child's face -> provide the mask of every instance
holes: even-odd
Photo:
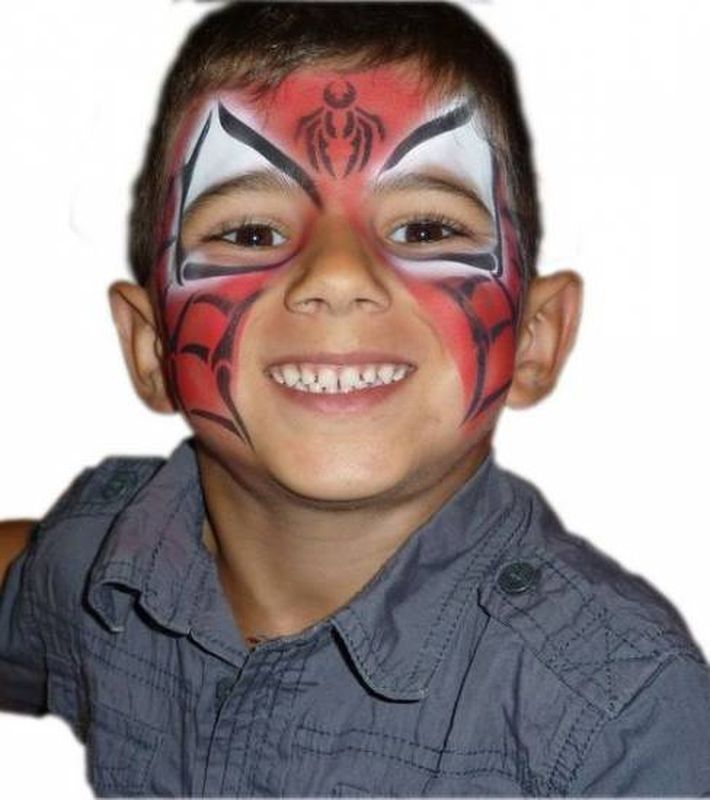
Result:
[[[420,79],[416,69],[391,66],[354,73],[314,68],[296,71],[273,93],[256,100],[248,91],[221,91],[199,99],[183,122],[171,156],[172,189],[164,215],[161,256],[153,277],[172,392],[197,435],[233,474],[250,468],[303,496],[332,500],[371,497],[436,480],[454,465],[484,449],[512,376],[517,322],[523,287],[515,233],[506,202],[506,185],[469,94],[445,94]]]

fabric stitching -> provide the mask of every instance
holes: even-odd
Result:
[[[461,573],[454,581],[450,591],[442,602],[434,624],[430,628],[413,667],[406,679],[407,683],[412,681],[426,655],[431,640],[438,632],[440,620],[448,609],[450,603],[454,602],[454,596],[463,582],[469,581],[477,574],[475,569],[486,556],[474,550]],[[467,602],[475,590],[476,586],[471,586],[467,590],[455,617],[450,624],[448,632],[435,658],[435,665],[438,665],[465,608]],[[514,519],[514,514],[517,510],[517,503],[513,502],[510,507],[503,512],[500,518],[490,532],[489,537],[493,538],[503,529],[510,519]],[[490,559],[494,559],[496,554],[506,547],[509,541],[518,533],[520,523],[514,525],[510,535]],[[487,564],[479,570],[478,575],[485,574]],[[521,523],[523,516],[521,512]]]
[[[182,590],[178,596],[178,600],[174,604],[173,610],[169,620],[169,624],[175,624],[175,620],[181,610],[182,605],[181,601],[186,595],[184,588],[188,586],[195,566],[201,560],[199,557],[199,549],[195,547],[193,550],[193,554],[187,570],[182,580]],[[196,591],[193,601],[193,609],[198,595]],[[200,581],[200,587],[204,579],[203,577]]]
[[[101,662],[109,669],[120,674],[133,679],[144,685],[173,699],[179,699],[179,694],[183,693],[192,699],[192,693],[187,689],[174,693],[169,689],[138,674],[118,666],[111,662],[105,657],[95,652],[91,652],[92,657]]]
[[[545,630],[532,615],[528,610],[519,607],[514,604],[500,592],[496,588],[496,591],[504,603],[528,619],[543,635],[544,639],[542,648],[533,650],[541,661],[547,666],[551,666],[545,659],[543,652],[547,645],[552,642],[553,649],[555,646],[553,640],[554,637]],[[562,662],[568,666],[569,670],[573,672],[578,669],[576,664],[575,664],[565,657],[560,655]],[[603,694],[605,688],[597,680],[594,676],[585,674],[589,681],[598,687]],[[563,681],[567,686],[579,696],[583,697],[576,688],[570,685],[567,681]]]
[[[611,633],[637,652],[641,656],[650,654],[644,652],[634,643],[612,628],[610,627],[604,613],[608,613],[608,609],[604,608],[598,612],[592,611],[592,606],[597,604],[592,596],[589,599],[589,603],[584,603],[587,599],[578,587],[565,575],[552,562],[545,558],[541,558],[542,563],[546,565],[566,583],[582,600],[584,604],[581,608],[593,617],[598,620],[601,625]],[[651,655],[658,655],[655,652]]]
[[[209,563],[205,563],[200,580],[195,592],[195,598],[192,607],[192,613],[191,613],[187,624],[189,629],[192,629],[197,615],[197,610],[202,608],[203,599],[207,594],[206,586],[209,573]],[[200,556],[200,551],[198,550],[196,555],[196,559],[204,563],[204,560]]]
[[[363,622],[354,608],[350,607],[347,610],[356,620],[361,637],[360,643],[355,642],[348,632],[341,632],[350,644],[359,668],[371,683],[376,684],[372,671],[367,669],[364,662],[367,657],[372,658],[379,672],[384,673],[383,665],[374,651],[374,647]],[[501,553],[507,549],[518,534],[523,526],[526,516],[521,510],[519,519],[504,542],[488,557],[488,561],[477,574],[481,578],[495,564]],[[422,686],[422,691],[426,691],[431,681],[434,672],[441,660],[466,605],[464,604],[461,608],[446,638],[434,659],[434,663],[429,677]],[[517,504],[513,504],[505,516],[501,518],[491,532],[491,536],[495,535],[512,516]],[[420,650],[418,658],[408,677],[409,681],[425,655],[424,646]],[[385,691],[398,691],[391,681],[379,687]],[[362,645],[365,641],[368,645],[368,652],[364,658],[361,652]],[[479,552],[473,555],[471,561],[479,561],[483,558]],[[451,596],[457,587],[455,586],[446,598]],[[469,598],[474,592],[477,587],[473,586]],[[436,624],[430,630],[429,635],[436,628]],[[471,566],[469,562],[467,569]]]
[[[157,562],[157,557],[167,539],[167,530],[183,507],[193,492],[183,492],[180,496],[178,501],[165,522],[158,535],[158,540],[152,551],[147,572],[146,582],[152,582]]]
[[[563,759],[575,733],[583,717],[593,707],[588,702],[581,706],[564,741],[560,747],[555,761],[549,773],[546,783],[550,790],[556,790],[565,784],[563,783],[557,784],[556,774],[562,769]]]
[[[604,719],[600,716],[598,716],[596,723],[591,726],[581,746],[574,746],[577,753],[577,761],[573,768],[569,772],[567,780],[559,785],[561,793],[572,784],[581,765],[590,743],[592,739],[596,734],[604,725]],[[570,741],[574,730],[573,728],[568,736],[565,744]]]
[[[515,781],[516,776],[514,772],[492,767],[478,767],[465,770],[448,770],[444,769],[439,771],[435,769],[395,755],[383,753],[377,750],[350,745],[330,750],[323,750],[300,744],[296,744],[298,749],[318,755],[339,755],[346,752],[358,752],[397,762],[432,775],[451,776],[468,776],[491,773],[502,775]]]
[[[274,712],[278,695],[282,687],[284,677],[288,670],[283,668],[284,660],[285,650],[278,650],[279,657],[274,664],[272,671],[274,678],[275,685],[271,690],[271,701],[269,711],[264,717],[263,722],[263,730],[255,758],[252,765],[249,786],[253,789],[255,781],[255,774],[260,765],[264,748],[270,729],[270,723],[274,716]]]
[[[422,744],[406,738],[380,732],[370,731],[360,728],[349,728],[338,731],[324,729],[311,725],[302,725],[298,729],[332,738],[336,738],[354,733],[363,735],[370,738],[388,740],[411,746],[416,749],[425,750],[435,754],[471,756],[472,755],[506,755],[504,750],[487,748],[471,750],[460,750],[449,748],[439,748]]]
[[[184,693],[192,697],[194,692],[183,680],[181,676],[171,672],[149,660],[111,643],[110,648],[112,652],[119,653],[129,659],[140,663],[146,666],[152,671],[164,676],[177,685],[178,692]],[[45,614],[52,617],[69,630],[72,635],[77,632],[76,628],[62,616],[40,603]],[[106,646],[106,639],[83,628],[79,628],[78,633],[86,645],[86,640],[94,640]],[[89,654],[104,661],[118,671],[122,672],[123,668],[108,661],[106,656],[101,655],[88,644],[86,648]],[[160,689],[170,696],[174,696],[172,692],[156,684],[156,688]],[[134,677],[133,673],[126,672],[130,677]],[[144,682],[149,681],[145,677]]]
[[[135,725],[140,728],[148,728],[154,733],[162,735],[165,733],[165,729],[152,724],[132,716],[117,708],[97,700],[92,700],[90,705],[94,708],[101,709],[121,717],[129,723]],[[134,735],[128,734],[127,737],[143,744],[152,745],[152,739],[142,740]],[[92,721],[102,725],[101,721],[92,716]]]
[[[285,714],[285,720],[284,731],[288,724],[288,719],[292,717],[294,707],[302,682],[307,659],[312,656],[317,646],[318,638],[316,637],[310,644],[309,652],[298,654],[298,665],[288,671],[298,672],[298,676],[292,686],[287,688],[291,696],[290,706]],[[276,761],[274,760],[271,765],[265,782],[270,787],[273,774],[276,767]]]

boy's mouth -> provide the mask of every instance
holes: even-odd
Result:
[[[367,390],[400,382],[409,376],[416,369],[412,364],[404,362],[372,362],[357,364],[298,362],[288,362],[266,368],[266,376],[285,387],[309,394],[345,394]]]
[[[265,370],[265,375],[285,389],[290,389],[305,395],[342,395],[370,391],[402,382],[416,370],[416,365],[396,354],[370,351],[361,351],[346,353],[312,353],[286,356],[270,364]]]

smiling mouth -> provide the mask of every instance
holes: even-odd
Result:
[[[285,387],[309,394],[322,394],[335,395],[366,391],[378,387],[390,385],[404,380],[415,371],[415,366],[405,363],[375,363],[340,365],[332,364],[288,363],[268,368],[264,373],[271,379]]]

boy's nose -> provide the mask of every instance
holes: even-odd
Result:
[[[391,304],[390,292],[382,281],[382,265],[378,264],[377,258],[370,253],[359,235],[345,219],[323,220],[312,241],[305,251],[287,289],[285,301],[289,310],[304,314],[323,313],[339,316],[358,310],[374,313],[386,310]]]

